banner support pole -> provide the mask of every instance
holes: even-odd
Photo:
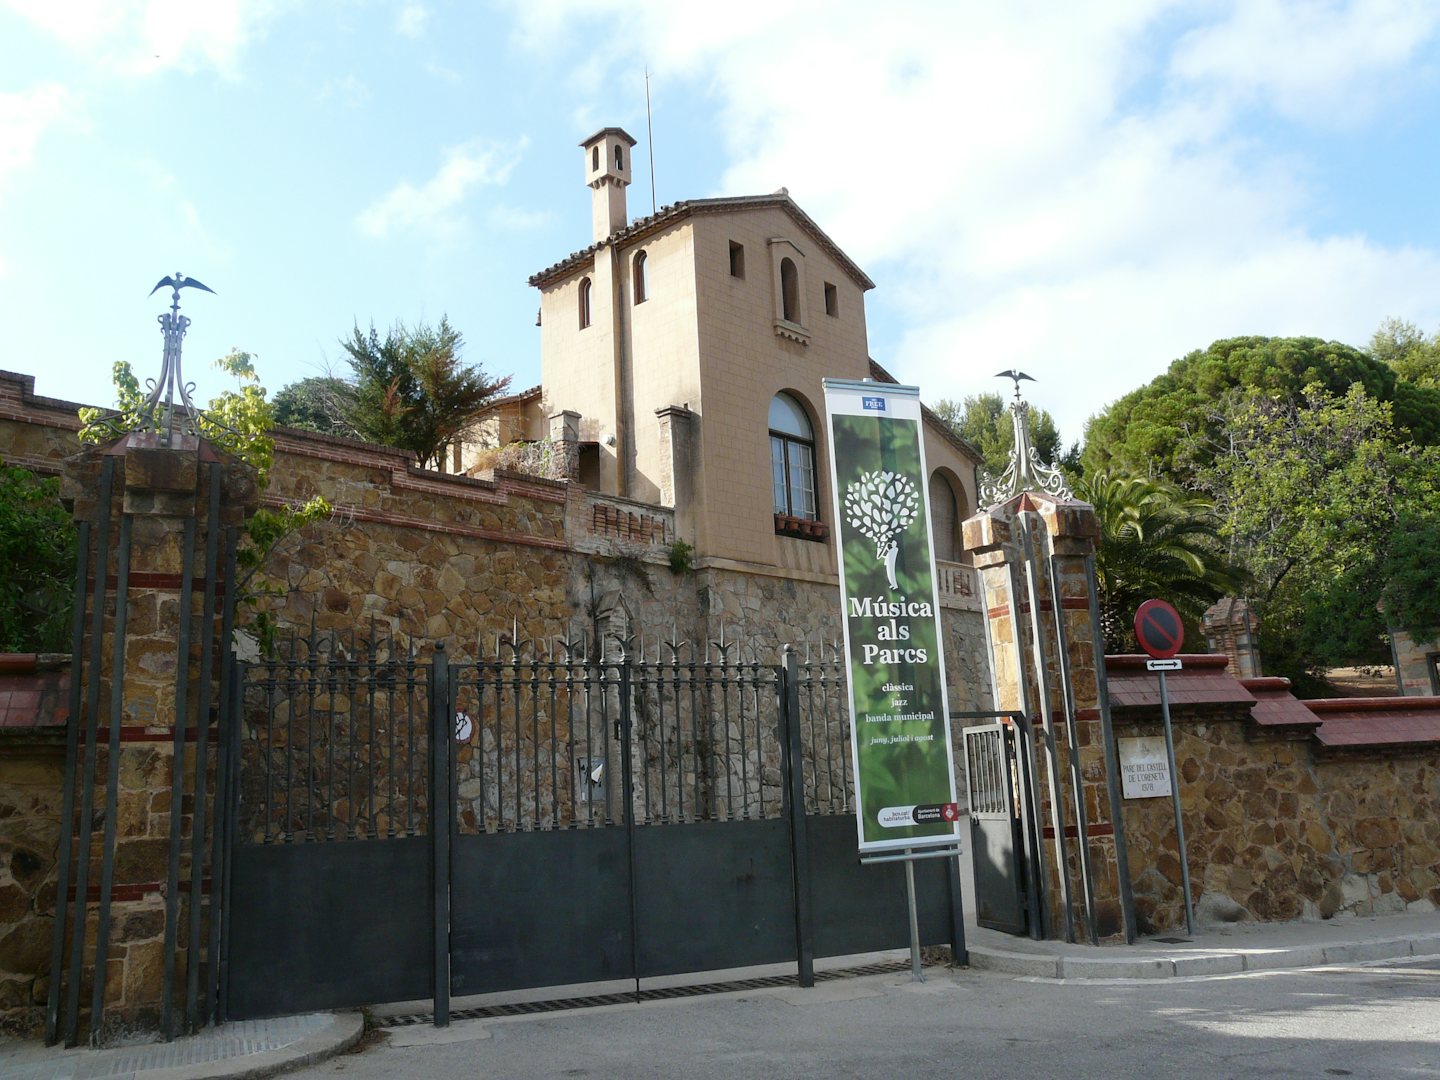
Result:
[[[906,880],[910,938],[910,951],[913,982],[924,982],[920,948],[920,941],[913,858],[907,857],[904,861]],[[906,856],[913,855],[912,849],[906,849]]]

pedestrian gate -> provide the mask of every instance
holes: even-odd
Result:
[[[1027,823],[1034,820],[1033,807],[1028,806],[1029,773],[1024,741],[1017,736],[1017,727],[1025,725],[1022,714],[1005,714],[1006,722],[963,728],[964,759],[970,803],[971,845],[977,924],[1012,934],[1039,933],[1037,864],[1026,841]]]
[[[334,636],[285,641],[281,660],[237,667],[234,754],[239,764],[221,976],[223,1015],[233,1019],[389,1001],[433,998],[440,1023],[452,995],[622,980],[794,961],[803,985],[813,978],[813,958],[903,947],[909,942],[904,877],[899,865],[861,867],[856,855],[843,668],[837,653],[767,666],[726,642],[703,649],[672,641],[645,655],[631,643],[560,642],[541,651],[511,642],[486,661],[453,661],[439,646],[423,659],[387,641]],[[915,864],[922,942],[963,947],[958,871],[952,859]]]

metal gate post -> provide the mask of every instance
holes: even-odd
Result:
[[[81,709],[82,672],[90,531],[90,522],[80,522],[78,531],[71,646],[72,666],[66,734],[66,753],[57,867],[58,877],[52,938],[50,977],[45,1016],[44,1041],[47,1046],[55,1045],[59,1038],[62,983],[72,839],[75,815],[76,773],[79,767],[79,735],[82,722]]]
[[[950,932],[953,963],[958,966],[968,966],[969,960],[964,928],[963,891],[959,860],[961,856],[957,854],[956,858],[944,860],[948,871],[948,884],[950,900]]]
[[[1098,706],[1101,726],[1109,810],[1112,823],[1126,944],[1134,944],[1137,932],[1125,830],[1121,786],[1118,774],[1118,755],[1111,714],[1105,666],[1105,644],[1098,603],[1098,581],[1095,565],[1094,553],[1085,557],[1090,621],[1094,653]]]
[[[634,782],[632,752],[632,727],[633,721],[631,695],[632,661],[628,638],[620,641],[618,672],[618,686],[619,698],[616,725],[616,732],[620,740],[622,783],[622,805],[626,834],[632,978],[635,983],[635,1001],[640,1002],[639,935],[634,807]]]
[[[450,996],[450,886],[452,794],[450,753],[454,730],[450,696],[450,666],[443,641],[437,643],[430,668],[430,831],[432,858],[433,934],[433,1005],[434,1027],[449,1026]]]
[[[784,806],[789,825],[796,935],[796,948],[799,985],[806,988],[814,986],[814,931],[800,723],[798,664],[793,646],[787,643],[783,649],[783,666],[777,669],[777,698],[783,780],[782,787]]]

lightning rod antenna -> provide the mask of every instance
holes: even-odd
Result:
[[[651,115],[650,82],[647,65],[645,69],[645,81],[647,124],[647,155],[649,159],[649,168],[652,193],[652,214],[657,213],[657,206],[654,163],[653,138],[653,127]]]

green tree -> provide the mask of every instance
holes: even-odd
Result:
[[[1161,598],[1174,605],[1186,623],[1187,637],[1194,639],[1201,614],[1208,606],[1240,585],[1245,576],[1225,557],[1212,504],[1165,482],[1101,472],[1077,480],[1074,495],[1094,506],[1101,531],[1096,560],[1102,630],[1108,652],[1137,652],[1133,626],[1134,613],[1146,599]]]
[[[1393,369],[1399,378],[1416,386],[1440,389],[1440,332],[1428,337],[1411,323],[1393,318],[1384,321],[1372,337],[1369,348],[1370,354]]]
[[[490,401],[508,387],[511,378],[490,379],[479,365],[466,365],[460,359],[463,337],[443,316],[438,326],[394,324],[383,339],[372,323],[367,333],[355,325],[350,339],[341,341],[355,374],[356,402],[349,420],[361,438],[414,452],[421,465],[443,470],[447,451]]]
[[[275,421],[278,425],[353,438],[359,435],[349,420],[356,403],[356,387],[338,376],[325,375],[309,377],[287,385],[277,392],[274,399]]]
[[[70,516],[59,499],[59,479],[43,479],[26,470],[7,466],[0,460],[0,568],[0,652],[61,652],[69,649],[68,630],[72,603],[76,550],[76,533]]]
[[[1435,510],[1440,447],[1418,445],[1395,427],[1393,403],[1375,399],[1359,383],[1338,394],[1314,383],[1296,397],[1253,394],[1228,398],[1217,419],[1220,437],[1200,456],[1209,462],[1195,474],[1198,485],[1215,500],[1222,534],[1234,558],[1249,568],[1255,582],[1261,649],[1268,670],[1312,686],[1326,666],[1385,660],[1383,604],[1391,622],[1423,637],[1440,625],[1440,581],[1433,556],[1440,542],[1440,519]]]
[[[1110,405],[1087,423],[1082,461],[1087,472],[1111,469],[1127,474],[1148,476],[1190,486],[1196,471],[1207,467],[1216,448],[1223,445],[1222,409],[1216,407],[1231,397],[1260,393],[1274,399],[1297,400],[1308,386],[1316,385],[1328,393],[1341,395],[1358,382],[1372,399],[1394,403],[1394,423],[1399,430],[1420,444],[1440,443],[1440,392],[1404,382],[1390,365],[1352,346],[1305,337],[1283,338],[1244,337],[1217,341],[1172,363],[1167,372]]]
[[[938,401],[932,411],[963,438],[980,451],[987,469],[997,476],[1005,471],[1014,442],[1013,420],[1006,400],[1000,392],[965,396],[961,401],[946,398]],[[1061,455],[1061,438],[1052,416],[1045,410],[1031,406],[1029,419],[1031,440],[1042,460],[1050,464],[1062,466],[1073,465],[1079,448],[1074,446],[1068,454]]]
[[[268,433],[274,422],[274,410],[253,366],[254,356],[237,348],[214,362],[213,366],[235,378],[236,388],[218,394],[196,418],[202,434],[213,443],[256,468],[262,487],[273,459],[274,444]],[[129,362],[118,361],[112,367],[117,403],[113,411],[83,406],[78,412],[83,425],[78,435],[82,441],[95,443],[111,441],[141,425],[144,397]]]

